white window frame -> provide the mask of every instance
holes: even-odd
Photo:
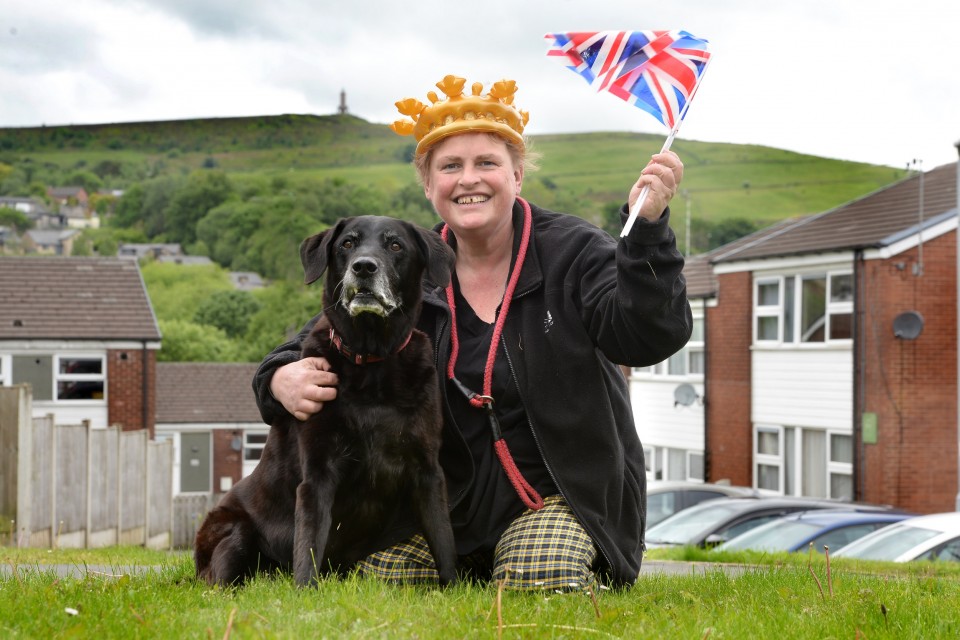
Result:
[[[690,472],[693,467],[691,462],[693,458],[699,456],[700,460],[699,467],[705,471],[705,455],[703,451],[687,450],[686,454],[687,458],[686,463],[686,469],[687,481],[694,482],[704,482],[704,476],[696,477],[692,476]]]
[[[759,488],[760,465],[779,467],[777,493],[786,495],[786,453],[785,426],[775,425],[755,425],[753,429],[753,488]],[[802,495],[799,490],[803,485],[804,463],[801,443],[804,431],[815,431],[824,433],[826,438],[825,485],[829,494],[832,488],[831,475],[840,475],[853,476],[853,462],[833,462],[832,436],[842,436],[851,438],[851,446],[854,446],[852,432],[838,429],[827,429],[795,426],[791,425],[795,440],[794,455],[790,465],[795,475],[791,482],[796,491],[791,495]],[[760,454],[759,449],[759,432],[777,433],[777,454]],[[831,498],[839,498],[844,496],[827,495]]]
[[[753,480],[752,486],[759,489],[760,473],[760,465],[778,468],[777,478],[778,486],[774,489],[767,487],[761,488],[783,494],[785,485],[784,468],[784,436],[782,427],[771,425],[755,425],[753,429]],[[776,434],[777,454],[759,453],[760,432],[767,433]]]
[[[4,354],[0,354],[0,387],[12,385],[12,358],[8,355]]]
[[[784,277],[764,277],[755,279],[753,294],[753,343],[758,344],[778,344],[782,342],[783,330]],[[776,317],[777,321],[777,337],[773,339],[760,339],[759,328],[760,318]],[[760,305],[760,286],[776,284],[778,288],[777,295],[778,299],[776,305]]]
[[[828,430],[826,434],[827,442],[827,484],[828,492],[832,490],[831,475],[841,475],[850,476],[852,486],[853,474],[853,462],[837,462],[833,460],[833,436],[844,436],[850,438],[851,442],[851,454],[855,456],[855,442],[852,434],[837,430]],[[830,498],[840,498],[844,496],[835,496],[831,495]],[[848,497],[852,499],[853,495]]]
[[[265,441],[261,443],[250,442],[250,436],[265,436],[269,434],[269,429],[244,429],[242,439],[242,460],[241,464],[242,468],[242,475],[245,477],[254,470],[259,463],[265,446]],[[261,457],[257,461],[247,460],[247,450],[259,449],[261,453]]]
[[[837,315],[854,314],[854,300],[840,301],[833,301],[834,278],[842,276],[854,276],[850,269],[834,269],[822,271],[801,271],[772,276],[759,276],[754,279],[753,288],[753,306],[752,321],[753,343],[759,346],[777,346],[793,348],[815,348],[827,345],[851,344],[852,338],[832,338],[831,318]],[[825,279],[823,325],[824,341],[803,342],[801,337],[804,280]],[[786,280],[793,278],[793,310],[791,341],[785,341],[786,289]],[[761,339],[759,333],[759,325],[762,318],[777,318],[776,339]],[[776,304],[760,305],[760,290],[762,286],[776,284],[778,289],[778,300]]]
[[[53,390],[54,402],[68,404],[102,405],[106,403],[108,390],[107,379],[107,367],[106,356],[102,354],[80,353],[62,353],[53,355]],[[103,397],[99,399],[59,399],[59,383],[64,381],[76,382],[91,381],[103,383]],[[60,373],[60,361],[70,359],[99,360],[101,364],[101,374],[66,374]]]

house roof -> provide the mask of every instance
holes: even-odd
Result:
[[[772,224],[763,229],[703,254],[699,254],[686,259],[683,271],[687,284],[687,293],[690,298],[708,298],[716,296],[718,289],[718,282],[712,266],[713,262],[728,253],[745,249],[751,244],[778,233],[783,229],[792,226],[796,221],[795,217]]]
[[[255,399],[251,383],[259,363],[181,363],[159,362],[157,366],[156,390],[157,398],[156,424],[195,423],[252,423],[263,424]]]
[[[0,339],[25,339],[158,340],[161,336],[137,263],[133,261],[114,258],[58,257],[0,257]]]
[[[956,214],[957,200],[957,164],[953,163],[941,166],[923,174],[913,176],[834,209],[815,215],[805,217],[758,232],[715,251],[710,261],[714,263],[816,253],[884,247]],[[920,214],[921,183],[923,196],[923,217],[921,223]]]
[[[30,229],[24,234],[39,246],[54,246],[80,233],[78,229]]]
[[[81,197],[86,198],[87,194],[83,187],[79,186],[66,186],[62,187],[50,187],[47,192],[51,197],[58,198]]]

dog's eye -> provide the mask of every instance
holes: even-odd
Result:
[[[353,240],[349,239],[345,239],[341,244],[341,248],[346,249],[352,249],[354,245]]]
[[[391,251],[398,252],[402,250],[402,248],[401,244],[397,241],[394,241],[390,243],[389,247]]]

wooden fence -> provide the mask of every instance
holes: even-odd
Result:
[[[193,548],[196,533],[207,512],[214,507],[222,496],[222,494],[181,494],[174,497],[173,547],[178,549]]]
[[[93,429],[88,425],[55,425],[51,416],[32,419],[30,389],[25,385],[0,388],[0,514],[6,522],[0,523],[0,531],[6,531],[10,538],[4,542],[33,547],[96,547],[117,544],[170,548],[173,544],[173,500],[172,489],[173,455],[172,443],[150,441],[146,430],[124,432],[116,427]]]

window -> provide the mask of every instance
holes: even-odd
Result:
[[[101,401],[105,399],[105,373],[104,358],[100,356],[57,356],[55,374],[56,401]]]
[[[792,275],[773,278],[761,278],[756,281],[754,309],[755,323],[755,342],[792,344],[801,343],[814,344],[837,340],[848,340],[852,338],[853,289],[853,277],[851,273]]]
[[[259,461],[267,439],[267,432],[249,431],[245,431],[243,437],[243,461],[248,462]]]
[[[647,476],[649,480],[684,480],[703,481],[703,473],[704,459],[702,451],[697,451],[666,447],[646,447],[644,451]]]
[[[9,363],[9,356],[0,355],[0,386],[10,386],[11,384],[9,377],[10,364]]]
[[[702,452],[687,451],[687,480],[704,481],[704,456]]]
[[[781,307],[780,290],[780,280],[774,281],[758,281],[755,305],[756,315],[756,341],[778,341],[780,337],[780,311]]]
[[[754,470],[756,487],[780,492],[787,495],[853,500],[853,439],[850,434],[810,428],[757,426],[755,430]]]
[[[635,373],[656,376],[689,376],[702,377],[705,371],[704,340],[704,319],[702,315],[694,315],[691,337],[683,348],[665,361],[649,367],[635,369]]]
[[[783,464],[781,441],[781,430],[776,427],[756,427],[755,432],[755,483],[757,488],[780,492],[782,492],[782,484],[781,480]]]

